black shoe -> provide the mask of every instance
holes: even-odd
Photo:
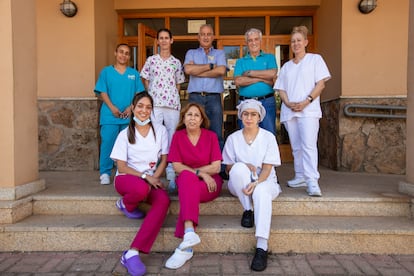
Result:
[[[254,224],[254,218],[253,211],[251,210],[246,210],[248,211],[244,211],[241,221],[241,225],[244,227],[248,228],[252,228]]]
[[[255,271],[262,271],[266,269],[267,265],[267,260],[268,252],[260,248],[257,248],[253,259],[251,265],[251,269]]]
[[[223,180],[229,180],[229,176],[228,175],[225,171],[221,171],[219,174]]]

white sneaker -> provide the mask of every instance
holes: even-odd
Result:
[[[165,265],[166,268],[173,269],[177,269],[183,266],[186,262],[187,261],[191,259],[193,255],[193,251],[189,252],[181,250],[178,248],[176,248],[174,253],[167,261]]]
[[[107,174],[102,174],[100,177],[100,184],[105,185],[111,184],[110,183],[110,176]]]
[[[200,237],[194,232],[189,232],[184,234],[184,238],[178,248],[182,250],[192,247],[200,243],[201,241]]]
[[[309,196],[321,197],[322,195],[320,188],[317,181],[315,180],[309,180],[307,184],[308,187],[307,190]]]
[[[296,178],[296,177],[292,179],[287,181],[287,186],[290,187],[294,188],[301,187],[305,187],[307,186],[306,182],[304,178]]]

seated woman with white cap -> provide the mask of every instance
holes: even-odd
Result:
[[[267,263],[268,237],[269,239],[272,214],[272,200],[276,198],[281,191],[274,167],[281,165],[279,149],[275,137],[271,132],[259,127],[259,124],[267,114],[260,101],[250,99],[242,102],[237,106],[239,119],[242,120],[244,128],[233,133],[227,139],[223,151],[223,164],[226,164],[226,169],[229,175],[228,188],[231,193],[239,199],[244,209],[241,225],[248,228],[253,227],[254,223],[256,224],[255,236],[257,240],[256,252],[251,264],[251,269],[255,271],[262,271],[266,269]]]

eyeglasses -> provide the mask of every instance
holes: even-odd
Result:
[[[255,112],[249,112],[246,111],[242,112],[242,117],[246,117],[246,118],[250,116],[250,117],[255,118],[259,116],[259,113]]]

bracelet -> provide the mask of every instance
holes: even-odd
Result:
[[[195,173],[198,177],[199,176],[199,172],[201,172],[197,169]]]
[[[307,98],[310,102],[311,103],[312,103],[314,99],[313,98],[311,95],[308,95]]]

